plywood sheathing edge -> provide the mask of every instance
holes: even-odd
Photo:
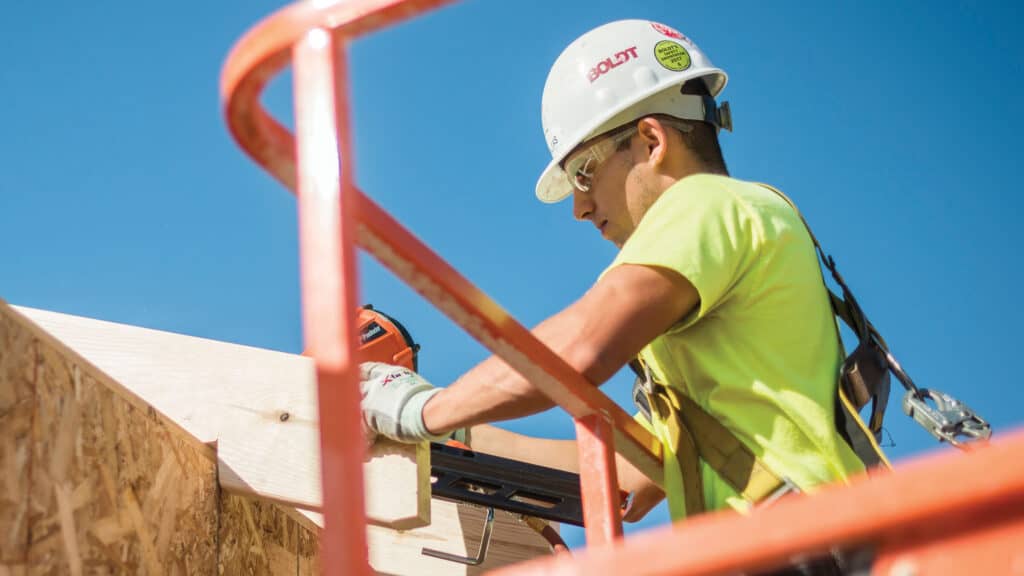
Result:
[[[31,389],[31,401],[19,403],[19,412],[29,412],[31,423],[28,435],[18,434],[17,460],[8,459],[9,444],[5,445],[2,468],[5,478],[20,477],[28,487],[13,498],[26,512],[18,517],[0,516],[0,532],[25,534],[17,543],[5,538],[0,562],[9,573],[30,566],[33,573],[85,574],[97,571],[188,574],[203,566],[215,566],[216,459],[212,449],[197,442],[140,402],[134,401],[93,366],[52,338],[0,301],[0,337],[3,369],[0,386],[4,391]],[[0,423],[5,432],[15,419],[6,412]]]

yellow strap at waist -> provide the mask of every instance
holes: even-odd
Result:
[[[699,452],[691,432],[679,417],[678,410],[668,395],[656,392],[649,396],[649,404],[653,411],[664,425],[665,436],[662,440],[671,444],[671,452],[675,454],[682,482],[684,507],[686,516],[692,516],[705,512],[703,482],[700,467]],[[675,505],[670,501],[670,507]]]
[[[704,511],[702,479],[697,456],[718,473],[719,477],[728,484],[742,497],[752,503],[759,503],[789,484],[769,469],[761,460],[726,427],[686,395],[660,384],[653,383],[653,391],[651,405],[666,424],[670,433],[668,441],[675,443],[675,450],[683,475],[685,502],[688,517]]]

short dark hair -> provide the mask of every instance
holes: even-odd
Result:
[[[701,121],[687,121],[693,128],[689,131],[682,134],[682,139],[687,148],[696,156],[707,172],[719,174],[728,175],[728,170],[720,146],[717,134],[718,130],[714,125]],[[693,94],[703,96],[711,96],[704,80],[699,78],[687,82],[681,87],[681,94]]]

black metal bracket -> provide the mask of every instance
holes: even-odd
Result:
[[[436,443],[431,443],[432,491],[432,495],[506,511],[579,526],[583,525],[579,475],[561,470],[544,467]]]

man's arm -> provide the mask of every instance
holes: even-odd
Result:
[[[582,297],[567,308],[538,325],[532,333],[593,384],[601,385],[630,360],[647,344],[689,313],[700,300],[693,285],[677,272],[663,268],[638,265],[620,265],[609,271]],[[428,431],[439,433],[483,423],[521,417],[542,411],[554,405],[547,397],[497,357],[490,357],[431,398],[423,408],[423,423]]]
[[[578,473],[579,468],[575,441],[535,437],[516,433],[493,426],[483,424],[472,427],[468,436],[470,447],[475,451],[547,467]]]
[[[472,447],[483,452],[556,468],[578,471],[578,455],[575,442],[533,438],[481,425],[485,422],[525,416],[552,407],[551,401],[498,358],[492,356],[445,389],[436,389],[410,371],[382,364],[363,364],[364,425],[371,434],[381,433],[400,440],[414,441],[435,436],[440,438],[454,429],[472,427]],[[609,271],[577,302],[539,325],[533,333],[595,386],[606,381],[645,346],[696,307],[699,299],[695,288],[682,275],[668,269],[638,265],[621,265]],[[619,488],[634,494],[624,520],[636,521],[664,497],[658,487],[622,458],[617,458]]]

